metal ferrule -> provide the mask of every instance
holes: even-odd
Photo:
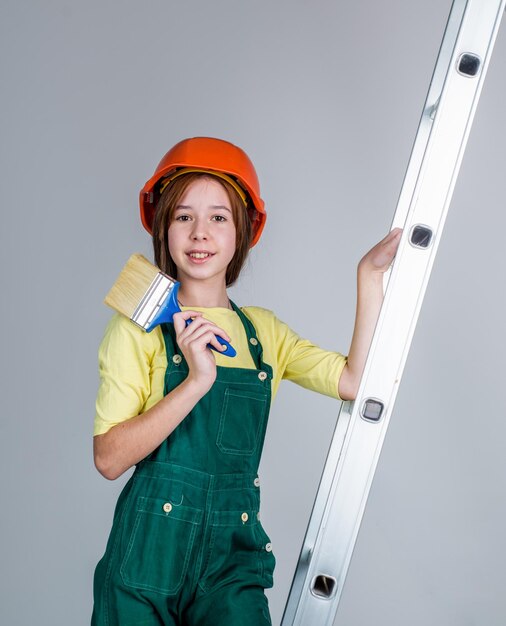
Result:
[[[158,273],[145,294],[135,311],[131,320],[146,330],[159,312],[161,308],[164,304],[174,287],[175,282],[161,273]]]

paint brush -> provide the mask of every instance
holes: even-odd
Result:
[[[106,304],[128,318],[147,332],[153,330],[156,326],[166,322],[172,323],[174,314],[181,311],[177,297],[180,283],[161,271],[140,254],[133,254],[126,263],[119,276],[104,300]],[[208,343],[208,347],[224,355],[232,357],[236,355],[235,349],[221,337],[215,336],[222,346],[226,346],[226,350],[220,351]],[[191,323],[191,319],[186,321],[187,325]]]

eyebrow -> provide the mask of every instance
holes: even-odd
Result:
[[[232,213],[231,209],[225,206],[221,205],[212,205],[208,207],[211,210],[217,210],[222,209]],[[193,208],[192,206],[188,205],[176,205],[175,210],[181,209],[186,210],[192,210]]]

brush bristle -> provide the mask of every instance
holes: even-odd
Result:
[[[105,304],[122,314],[131,319],[137,307],[160,270],[149,262],[146,258],[139,254],[133,254],[126,263],[119,276],[107,295],[104,300]]]

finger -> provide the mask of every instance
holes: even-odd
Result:
[[[184,339],[196,336],[196,332],[197,333],[201,334],[200,329],[204,328],[213,332],[213,333],[222,337],[227,341],[230,342],[231,340],[229,336],[223,329],[218,326],[213,322],[209,320],[204,317],[199,318],[194,320],[181,332],[180,337]]]
[[[403,230],[399,228],[397,228],[392,231],[392,235],[388,243],[391,248],[392,248],[393,254],[395,254],[399,246]]]
[[[393,230],[375,247],[380,253],[395,254],[399,244],[402,233],[402,229],[397,228]]]
[[[183,319],[185,320],[200,317],[204,318],[203,317],[203,312],[199,311],[187,310],[186,311],[182,311],[175,314],[173,315],[175,316],[179,316]]]
[[[227,345],[222,345],[218,340],[217,336],[211,332],[203,335],[201,338],[205,343],[206,348],[212,347],[218,352],[222,352],[227,349]]]
[[[402,229],[397,227],[390,231],[387,236],[383,239],[381,243],[386,244],[387,244],[398,239],[400,239],[400,237],[402,233]]]
[[[212,330],[213,334],[218,337],[218,336],[229,343],[232,341],[229,335],[221,328],[217,326],[214,326]],[[218,342],[220,347],[222,344]]]
[[[204,323],[197,326],[193,329],[189,328],[194,325],[193,321],[188,328],[185,336],[182,336],[182,340],[189,342],[197,340],[198,341],[201,337],[207,333],[211,333],[213,338],[216,336],[220,336],[227,341],[230,342],[230,338],[227,333],[213,323]]]
[[[218,336],[213,334],[211,341],[209,341],[208,345],[212,345],[218,352],[223,352],[227,350],[228,346],[224,344],[223,344],[219,341]]]
[[[177,337],[185,329],[186,325],[186,321],[189,319],[196,319],[203,316],[202,312],[192,311],[189,310],[181,312],[175,313],[173,316],[173,322]]]

